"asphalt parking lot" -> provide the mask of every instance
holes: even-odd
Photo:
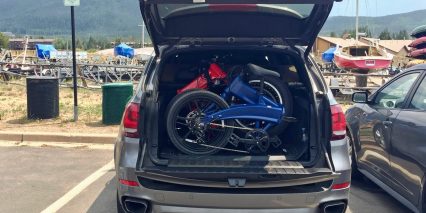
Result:
[[[59,145],[47,146],[42,144],[18,146],[14,145],[9,142],[0,142],[0,180],[2,187],[0,187],[0,212],[83,212],[116,212],[114,171],[112,162],[113,156],[112,145],[88,147],[84,145],[68,146]],[[378,188],[373,184],[354,179],[351,191],[350,200],[350,206],[347,212],[374,213],[391,212],[399,213],[410,212],[407,208]]]

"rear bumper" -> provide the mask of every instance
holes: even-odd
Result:
[[[165,187],[160,190],[152,187],[145,187],[141,185],[135,187],[118,184],[117,188],[120,201],[127,197],[140,199],[148,201],[152,212],[183,212],[187,213],[196,212],[266,212],[270,213],[277,212],[320,212],[320,206],[325,203],[336,201],[342,201],[347,203],[349,196],[349,189],[333,190],[326,188],[312,192],[304,192],[301,186],[299,191],[290,193],[282,192],[284,193],[240,193],[236,187],[235,193],[230,192],[224,193],[206,190],[201,192],[186,190],[175,191],[169,190]],[[132,141],[126,140],[119,140],[116,146],[115,154],[117,179],[138,180],[136,173],[135,169],[138,153],[134,150],[139,150],[138,140]],[[333,180],[333,184],[338,184],[350,182],[350,169],[347,142],[345,140],[338,141],[333,141],[331,148],[331,159],[334,165],[335,171],[341,175]],[[138,181],[142,182],[143,178]]]
[[[320,212],[320,206],[322,204],[334,201],[343,201],[347,203],[349,191],[348,189],[333,191],[328,189],[320,192],[308,193],[267,194],[241,194],[237,192],[235,194],[225,193],[200,193],[180,191],[180,192],[175,191],[155,190],[146,188],[142,186],[132,187],[118,184],[118,193],[120,198],[124,198],[128,197],[142,199],[148,201],[153,212],[183,212],[187,213],[194,212],[266,212],[270,213],[277,212]]]

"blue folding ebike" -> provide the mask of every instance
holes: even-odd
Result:
[[[286,84],[279,79],[280,73],[249,64],[245,72],[235,76],[219,95],[207,90],[196,89],[187,91],[174,97],[170,103],[166,113],[167,131],[172,142],[179,150],[187,154],[194,155],[207,155],[215,153],[221,150],[225,150],[246,153],[265,153],[272,143],[276,148],[281,142],[277,136],[286,127],[282,124],[295,121],[287,111],[284,103],[279,103],[267,94],[264,89],[265,85],[265,79],[273,79],[266,82],[280,82],[276,87],[283,88],[286,94],[284,98],[290,99],[291,95]],[[258,84],[255,88],[247,82],[243,77],[247,74],[254,76],[258,79]],[[237,148],[241,142],[245,148],[244,150],[230,149],[225,147],[229,142]]]

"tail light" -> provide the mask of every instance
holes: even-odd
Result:
[[[332,105],[331,107],[332,127],[332,135],[331,140],[341,140],[345,138],[346,136],[346,122],[345,115],[340,105],[336,104],[338,105]]]
[[[119,182],[124,185],[129,186],[137,186],[139,185],[138,182],[130,180],[120,179],[119,178]]]
[[[139,118],[139,107],[140,107],[138,103],[130,102],[126,107],[123,118],[124,135],[127,137],[134,138],[139,138],[138,126]]]
[[[333,190],[338,190],[350,188],[351,183],[349,182],[344,182],[346,183],[337,184],[333,184],[331,188]]]

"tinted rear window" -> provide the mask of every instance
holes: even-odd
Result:
[[[161,18],[166,18],[170,16],[189,14],[193,13],[222,11],[249,12],[262,12],[276,14],[282,14],[289,15],[300,18],[304,18],[308,17],[311,13],[315,5],[313,4],[210,4],[212,5],[206,4],[158,4],[158,12]]]

